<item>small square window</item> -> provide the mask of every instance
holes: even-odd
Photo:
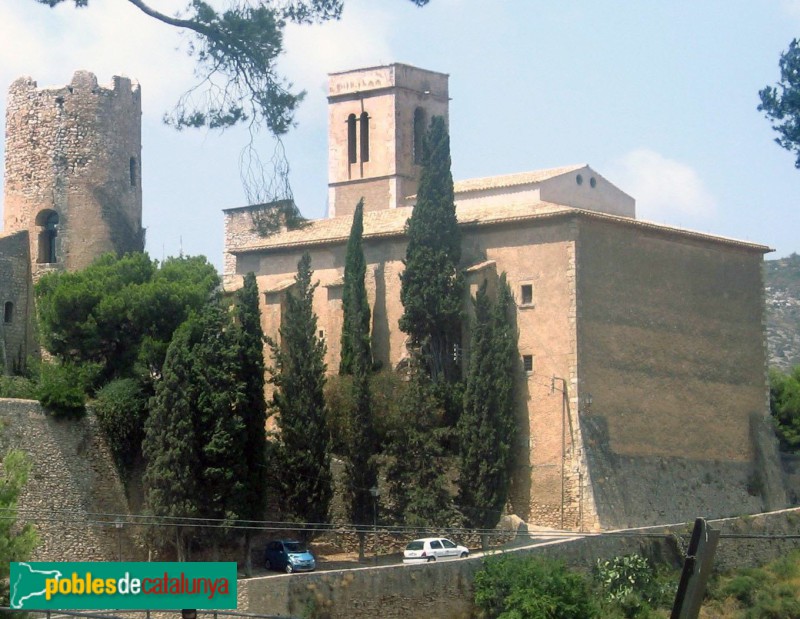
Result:
[[[533,302],[533,284],[522,284],[521,287],[521,305],[531,305]]]
[[[523,363],[523,368],[526,373],[533,373],[533,355],[522,355]]]
[[[324,330],[319,330],[318,333],[318,337],[320,340],[324,340]]]

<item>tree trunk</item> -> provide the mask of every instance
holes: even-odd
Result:
[[[247,577],[252,577],[252,531],[246,530],[244,538],[244,570]]]
[[[358,531],[358,537],[359,543],[358,558],[359,562],[363,562],[365,559],[365,541],[366,533],[363,531]]]
[[[175,535],[176,558],[178,562],[186,562],[186,554],[185,541],[182,532],[181,527],[176,526]]]

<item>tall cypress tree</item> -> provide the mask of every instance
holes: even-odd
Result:
[[[195,405],[196,415],[196,432],[200,440],[202,459],[202,496],[200,500],[200,511],[203,516],[223,523],[223,527],[215,526],[206,533],[206,538],[211,540],[215,548],[221,541],[230,539],[232,531],[225,526],[241,518],[247,503],[244,492],[246,474],[244,449],[246,437],[242,415],[244,390],[240,375],[241,368],[235,331],[229,312],[217,303],[210,303],[198,317],[200,338],[194,348],[193,355],[199,387]]]
[[[486,281],[478,290],[475,301],[475,323],[472,330],[469,368],[464,397],[464,408],[458,425],[460,460],[459,503],[469,526],[484,529],[495,528],[508,496],[512,459],[512,444],[514,432],[514,371],[517,355],[515,331],[509,316],[511,293],[503,274],[500,281],[497,301],[492,305],[487,295]]]
[[[279,481],[289,517],[301,522],[312,523],[326,522],[332,493],[329,444],[323,388],[325,383],[324,343],[317,335],[317,318],[313,311],[313,295],[316,285],[311,283],[311,259],[306,251],[299,262],[295,283],[287,296],[287,312],[280,329],[280,343],[267,338],[275,360],[275,366],[271,370],[270,382],[274,385],[273,404],[278,412],[277,422],[280,432],[281,446],[280,451],[281,477]],[[313,535],[313,530],[307,528],[304,534],[307,539]]]
[[[458,268],[461,255],[461,237],[456,218],[448,132],[443,118],[437,116],[432,119],[424,144],[422,172],[415,206],[406,226],[408,241],[404,271],[401,276],[401,299],[405,311],[400,320],[400,329],[409,335],[411,348],[419,353],[427,373],[435,381],[456,381],[460,378],[454,352],[460,341],[462,314],[463,277]]]
[[[243,387],[238,378],[238,356],[228,315],[217,303],[211,303],[198,315],[193,315],[179,328],[168,349],[161,380],[156,383],[152,410],[147,422],[143,449],[147,462],[145,477],[148,505],[155,515],[177,517],[198,517],[230,522],[240,517],[244,501],[242,480],[244,476],[244,426],[241,416]],[[177,525],[174,539],[179,560],[186,559],[190,532]],[[227,536],[228,529],[214,526],[206,536],[215,546]]]
[[[266,503],[266,404],[264,395],[265,369],[263,349],[264,335],[261,325],[257,282],[254,273],[250,272],[245,276],[242,288],[237,293],[236,313],[238,326],[237,343],[241,379],[243,383],[243,399],[242,412],[244,428],[244,443],[243,447],[245,476],[243,480],[244,500],[241,518],[248,520],[263,520]],[[251,549],[252,533],[250,529],[245,530],[245,572],[249,576],[251,572]]]
[[[358,202],[354,214],[346,254],[342,299],[343,313],[343,325],[341,337],[341,355],[339,371],[340,375],[353,374],[356,355],[363,355],[370,367],[371,365],[370,322],[370,312],[365,285],[366,265],[362,244],[363,226],[363,198]]]
[[[194,337],[195,325],[187,322],[177,329],[168,349],[162,372],[162,378],[155,384],[155,394],[146,423],[143,451],[147,463],[144,477],[148,509],[156,516],[185,518],[199,516],[198,498],[201,481],[199,476],[201,461],[192,403],[196,389],[195,367],[192,361],[192,346]],[[176,524],[174,536],[168,534],[160,541],[174,543],[178,562],[186,560],[188,530]]]
[[[356,206],[347,249],[344,277],[343,304],[344,315],[342,335],[342,353],[340,365],[340,374],[353,374],[352,395],[353,406],[348,415],[346,446],[347,451],[346,478],[346,490],[348,497],[348,510],[351,521],[358,525],[368,525],[376,516],[376,507],[370,489],[377,485],[377,471],[375,456],[378,450],[377,437],[374,429],[370,385],[370,375],[372,363],[370,340],[370,311],[365,286],[366,264],[362,245],[363,223],[363,198]],[[362,527],[359,533],[359,558],[363,560],[365,532]]]

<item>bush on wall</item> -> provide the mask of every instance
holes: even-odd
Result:
[[[141,454],[141,447],[144,436],[144,425],[147,414],[147,399],[139,383],[133,379],[118,379],[107,384],[98,392],[92,406],[101,428],[106,437],[117,467],[123,479],[128,477],[133,466]]]
[[[56,417],[80,417],[85,413],[86,393],[86,385],[91,382],[93,376],[96,372],[96,368],[91,364],[82,365],[46,363],[41,365],[39,381],[36,393],[37,398],[43,406]]]

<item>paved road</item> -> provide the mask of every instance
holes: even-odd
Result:
[[[368,555],[363,562],[359,562],[355,555],[333,555],[329,556],[321,555],[317,557],[317,571],[321,572],[348,569],[361,569],[379,566],[402,565],[403,554],[399,552],[390,554],[383,554],[376,556]],[[487,552],[471,551],[470,557],[480,557],[498,554],[508,550],[539,546],[575,537],[574,534],[549,530],[545,530],[517,536],[512,542],[493,548]],[[262,566],[254,567],[253,577],[274,576],[286,575],[282,572],[270,571]]]

